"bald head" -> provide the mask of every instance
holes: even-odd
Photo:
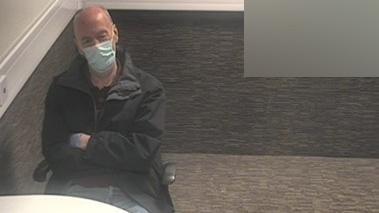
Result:
[[[112,39],[117,43],[118,37],[118,33],[116,28],[109,13],[104,7],[95,5],[97,6],[90,6],[78,11],[73,20],[74,34],[76,43],[79,51],[86,47],[92,46],[105,41]]]
[[[92,23],[98,21],[104,21],[104,23],[111,26],[113,23],[112,19],[109,13],[105,7],[99,6],[95,5],[97,6],[90,6],[80,10],[75,14],[73,21],[74,28],[74,32],[76,35],[77,30],[84,25]]]

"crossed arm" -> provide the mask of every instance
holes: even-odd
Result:
[[[42,149],[45,157],[52,169],[76,170],[80,170],[96,166],[100,166],[142,172],[147,172],[150,168],[153,160],[161,144],[159,139],[163,132],[164,127],[165,105],[165,94],[163,88],[157,88],[152,91],[147,91],[137,112],[137,116],[133,123],[133,128],[125,135],[118,132],[110,131],[101,131],[91,135],[83,134],[74,134],[70,132],[64,121],[62,111],[62,106],[57,99],[59,98],[59,93],[53,83],[46,98],[45,107],[45,116],[43,124],[42,137]]]

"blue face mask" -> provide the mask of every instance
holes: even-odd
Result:
[[[89,47],[83,49],[84,55],[88,62],[88,63],[92,70],[100,74],[103,74],[111,70],[112,66],[115,64],[116,54],[114,49],[113,51],[113,47],[112,40],[109,40],[96,45]]]

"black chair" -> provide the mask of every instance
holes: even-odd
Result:
[[[166,185],[170,185],[175,182],[176,176],[176,168],[175,163],[169,162],[165,162],[163,163],[164,169],[164,171],[162,179],[162,184]],[[33,173],[33,180],[37,182],[45,182],[47,178],[47,176],[50,170],[49,166],[46,160],[45,159],[41,161],[36,168]]]

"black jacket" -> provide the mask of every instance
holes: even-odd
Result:
[[[85,59],[80,56],[71,64],[69,70],[54,78],[47,95],[45,102],[45,114],[42,135],[42,151],[53,172],[46,189],[46,193],[60,194],[64,193],[64,189],[73,181],[84,177],[90,177],[94,179],[98,176],[110,176],[123,191],[127,193],[150,212],[174,212],[167,186],[162,185],[160,181],[163,170],[160,153],[161,137],[164,131],[165,105],[165,92],[161,83],[151,75],[133,66],[131,59],[124,49],[117,49],[117,57],[123,69],[119,82],[109,90],[104,107],[104,111],[101,117],[96,117],[95,106],[95,101],[90,89],[87,78],[88,66]],[[92,136],[86,151],[71,147],[68,142],[69,135],[80,132],[86,133]]]

